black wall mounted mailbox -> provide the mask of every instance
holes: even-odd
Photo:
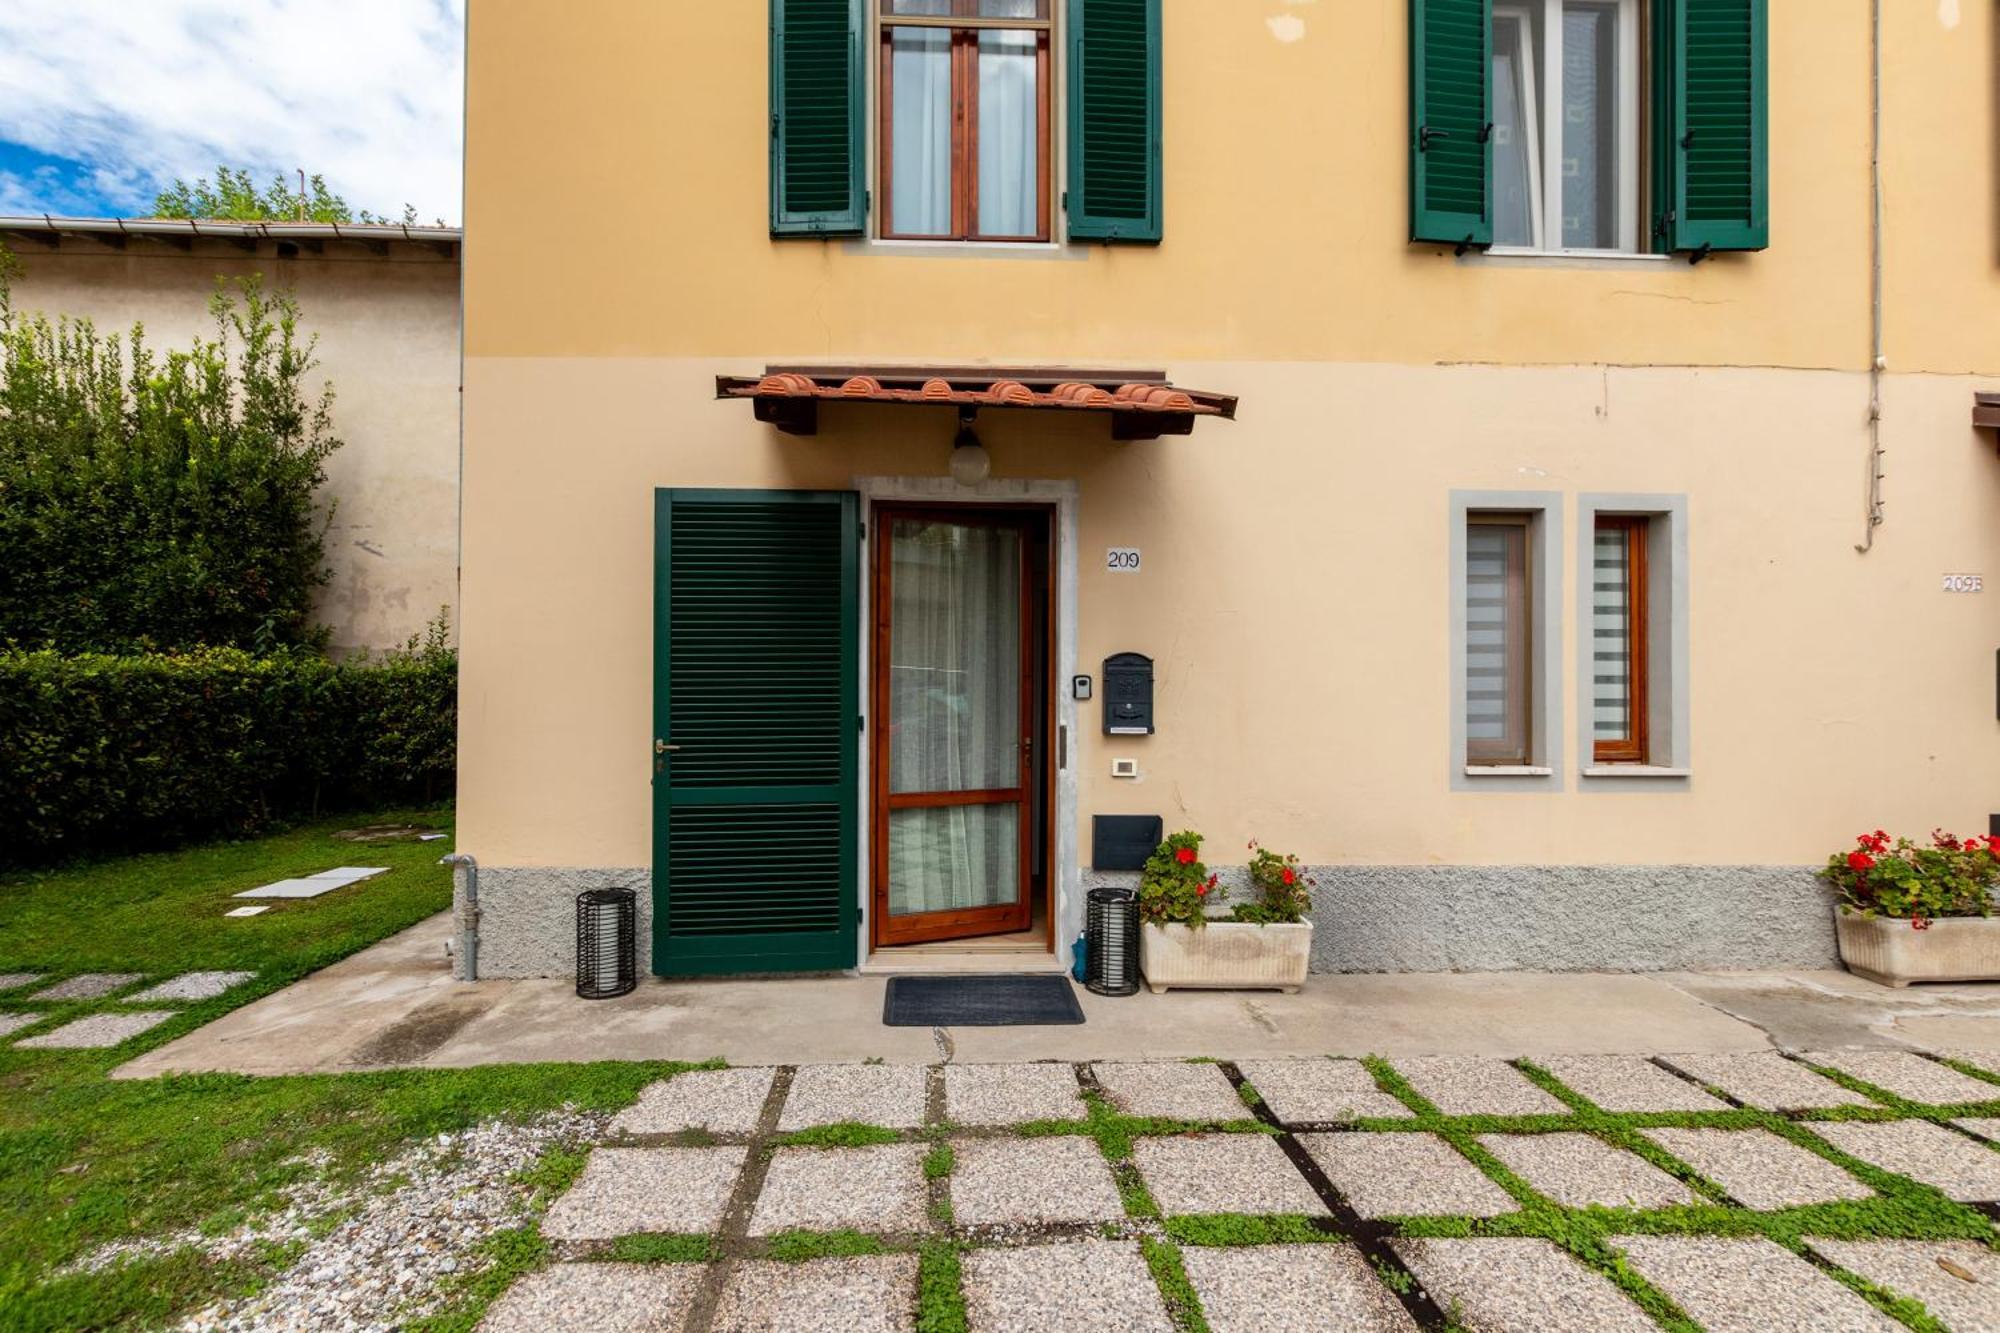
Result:
[[[1153,662],[1149,657],[1136,653],[1120,653],[1105,659],[1103,665],[1103,732],[1108,735],[1144,735],[1153,733]]]
[[[1092,870],[1097,871],[1139,870],[1163,839],[1163,818],[1159,816],[1131,815],[1093,815],[1092,820]]]

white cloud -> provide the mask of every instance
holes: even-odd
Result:
[[[90,165],[105,196],[128,208],[143,208],[164,180],[211,175],[217,163],[250,168],[261,185],[277,171],[318,173],[355,208],[397,215],[407,201],[424,218],[460,219],[464,0],[4,0],[0,19],[0,138]],[[43,198],[31,211],[55,210],[61,190],[32,173],[0,174],[0,209]]]

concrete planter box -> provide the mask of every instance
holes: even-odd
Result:
[[[1198,930],[1182,924],[1144,924],[1141,936],[1141,965],[1149,989],[1157,995],[1171,988],[1277,989],[1296,994],[1307,976],[1313,928],[1310,922],[1261,925],[1213,920]]]
[[[1908,919],[1879,917],[1871,918],[1835,908],[1835,922],[1841,960],[1853,974],[1898,989],[1918,981],[1979,981],[2000,979],[2000,918],[1949,918],[1934,920],[1927,930],[1914,930]]]

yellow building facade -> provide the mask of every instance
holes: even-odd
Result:
[[[1097,816],[1137,815],[1206,835],[1205,860],[1232,883],[1253,839],[1313,866],[1320,970],[1826,965],[1834,942],[1812,868],[1861,829],[1981,831],[2000,798],[1992,594],[1970,591],[2000,567],[2000,458],[1973,418],[1974,391],[2000,387],[2000,192],[1994,7],[1951,0],[1855,1],[1740,8],[1755,26],[1761,249],[1656,252],[1674,142],[1714,143],[1697,106],[1664,138],[1668,11],[1639,2],[1464,3],[1481,23],[1487,236],[1469,246],[1412,237],[1426,15],[1450,0],[1224,4],[1200,0],[662,4],[605,0],[583,21],[545,6],[474,2],[468,19],[460,845],[480,861],[480,974],[566,975],[576,891],[614,883],[639,890],[641,959],[661,972],[932,965],[981,948],[1029,966],[1063,964],[1090,884],[1129,875]],[[774,139],[792,135],[773,26],[832,17],[848,23],[859,235],[777,234]],[[1233,401],[1233,418],[1195,414],[1157,438],[1119,439],[1114,412],[830,398],[799,435],[716,389],[790,366],[833,388],[856,374],[991,393],[991,380],[1164,381]],[[1092,127],[1089,24],[1150,23],[1156,241],[1078,239],[1078,160]],[[812,781],[763,768],[677,804],[703,743],[788,750],[784,721],[824,695],[855,733]],[[788,630],[770,552],[808,559],[782,508],[696,547],[729,499],[810,492],[856,520],[821,582],[783,574],[806,618]],[[1107,732],[1106,660],[1150,658],[1150,733]],[[1018,223],[1048,239],[902,239],[904,226],[987,232],[1019,180]],[[955,436],[969,425],[990,463],[976,485],[951,478]],[[709,946],[785,934],[810,916],[820,952]],[[739,786],[767,804],[740,826],[714,813]]]

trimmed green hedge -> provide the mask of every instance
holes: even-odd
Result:
[[[337,665],[306,651],[261,657],[225,647],[177,654],[67,656],[51,651],[0,653],[0,862],[33,862],[74,854],[172,845],[196,837],[241,833],[312,811],[432,800],[452,792],[455,767],[456,658],[438,631],[427,642],[373,661]]]

